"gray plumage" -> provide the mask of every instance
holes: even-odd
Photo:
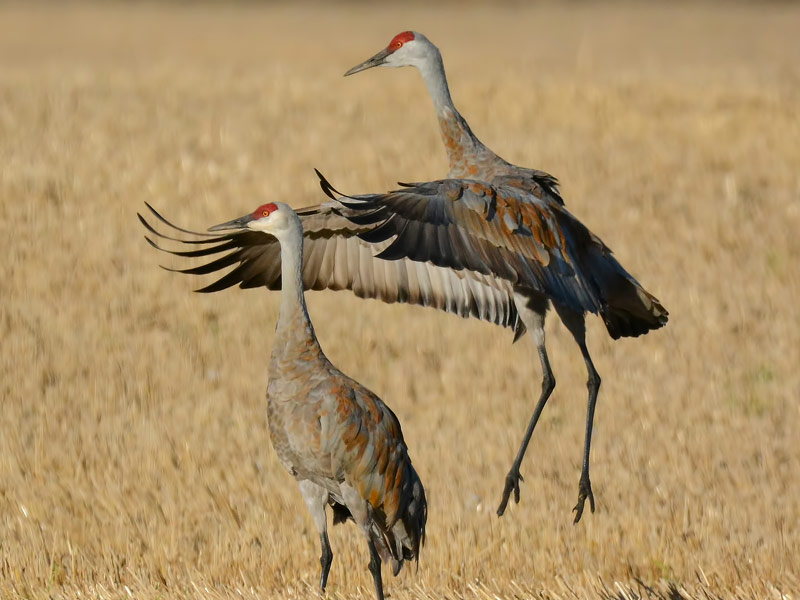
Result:
[[[585,311],[601,313],[612,338],[640,335],[666,324],[668,312],[633,279],[608,251],[593,250],[597,245],[585,245],[590,250],[574,258],[579,260],[587,278],[593,278],[598,291],[615,301],[601,306],[590,294],[578,299],[577,289],[564,290],[562,283],[581,280],[559,277],[549,270],[536,267],[537,259],[556,249],[544,243],[543,253],[516,261],[513,254],[503,251],[504,246],[518,244],[526,230],[516,228],[513,213],[507,227],[479,246],[489,250],[477,271],[514,281],[514,303],[521,320],[534,340],[542,367],[542,390],[516,457],[508,473],[497,515],[504,515],[511,493],[519,503],[520,467],[539,416],[556,384],[546,351],[544,325],[547,308],[550,302],[580,348],[588,373],[587,387],[589,391],[583,459],[574,522],[580,521],[587,498],[594,513],[595,505],[589,475],[589,458],[595,406],[601,380],[593,364],[585,342]],[[518,214],[534,206],[533,212],[554,217],[564,205],[556,178],[545,172],[511,164],[490,149],[477,138],[452,101],[440,50],[419,32],[405,31],[395,36],[386,48],[346,72],[348,76],[376,66],[414,66],[420,71],[433,101],[449,163],[448,179],[483,180],[494,190],[514,188],[520,191],[512,201]],[[397,219],[377,231],[382,235],[394,227],[397,238],[383,256],[394,258],[409,257],[455,268],[454,255],[463,263],[468,256],[456,245],[459,236],[444,237],[427,224],[439,225],[441,206],[426,202],[427,215],[416,218],[413,226],[400,230]],[[480,222],[472,218],[472,222],[456,221],[458,227],[467,228]],[[424,184],[415,184],[417,194],[427,193]],[[413,242],[423,239],[427,242],[424,251]],[[438,235],[438,246],[431,250],[432,235]],[[576,220],[571,227],[576,231],[585,227]],[[409,200],[405,197],[405,209],[409,210]],[[372,235],[373,242],[383,236]],[[402,197],[398,191],[392,200]]]
[[[364,534],[370,551],[369,569],[373,578],[377,599],[384,600],[380,564],[387,560],[396,576],[406,560],[417,560],[425,535],[427,507],[423,485],[412,465],[397,417],[378,397],[330,363],[320,348],[306,308],[303,290],[303,225],[295,212],[284,203],[267,203],[248,215],[214,227],[210,231],[231,231],[231,240],[237,235],[275,240],[280,247],[281,303],[268,373],[267,406],[271,442],[282,465],[296,480],[319,533],[322,550],[320,588],[325,589],[333,555],[328,541],[326,507],[332,506],[335,524],[352,518]],[[337,256],[337,265],[345,260]]]

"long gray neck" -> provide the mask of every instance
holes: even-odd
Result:
[[[419,63],[419,70],[426,84],[430,95],[433,100],[435,109],[438,115],[448,110],[455,114],[458,114],[451,97],[442,59],[440,52],[435,46],[431,45],[430,50],[426,55],[425,60]]]
[[[313,355],[320,355],[321,351],[308,314],[304,296],[302,278],[303,234],[302,225],[295,215],[290,230],[280,235],[278,239],[281,247],[281,280],[282,284],[281,301],[272,354],[272,361],[303,359],[307,361]]]
[[[433,101],[440,127],[440,131],[448,156],[451,177],[466,177],[477,174],[469,168],[485,157],[494,156],[473,133],[466,121],[455,107],[450,94],[442,58],[438,49],[432,43],[425,59],[418,66]]]

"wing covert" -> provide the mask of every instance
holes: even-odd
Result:
[[[425,183],[403,184],[403,188],[384,194],[349,196],[338,198],[342,205],[360,214],[356,217],[375,226],[361,236],[372,243],[390,242],[378,256],[388,259],[408,258],[458,270],[464,269],[500,278],[518,286],[538,291],[575,310],[597,312],[602,308],[602,299],[592,281],[581,269],[580,260],[586,244],[592,243],[593,235],[560,205],[539,198],[519,188],[476,181],[451,179]]]

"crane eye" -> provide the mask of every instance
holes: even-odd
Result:
[[[396,43],[395,41],[395,45],[398,49],[399,48],[403,45],[401,41],[397,41]]]
[[[278,206],[274,203],[267,203],[269,204],[264,204],[256,208],[251,214],[253,219],[259,219],[270,216],[274,212],[278,210]]]

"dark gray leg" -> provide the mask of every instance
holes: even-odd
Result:
[[[371,535],[371,525],[372,521],[371,512],[371,506],[362,498],[358,489],[345,482],[340,485],[342,498],[354,520],[360,527],[368,543],[369,551],[370,555],[369,570],[372,575],[375,587],[377,600],[384,600],[383,588],[381,574],[381,560]]]
[[[327,527],[326,508],[328,497],[328,491],[322,487],[308,480],[299,481],[299,487],[302,495],[305,501],[320,535],[321,549],[320,563],[321,565],[320,588],[321,592],[324,592],[333,557],[327,533]]]
[[[551,369],[544,344],[540,344],[538,351],[543,373],[542,388],[540,396],[515,459],[510,470],[507,475],[501,503],[497,510],[497,516],[503,516],[507,505],[513,489],[515,503],[519,503],[520,493],[519,482],[524,480],[519,470],[537,422],[546,403],[555,387],[555,379]]]
[[[320,534],[321,548],[322,549],[320,558],[321,570],[320,589],[324,592],[326,585],[329,572],[333,558],[333,554],[330,545],[328,536],[326,531],[324,531]]]
[[[589,476],[590,450],[594,415],[601,379],[592,362],[585,340],[585,319],[583,315],[556,305],[556,309],[564,323],[572,334],[580,349],[585,362],[588,374],[587,384],[588,392],[588,404],[585,433],[585,438],[582,469],[579,484],[579,490],[578,501],[573,510],[576,514],[574,523],[578,523],[582,517],[585,501],[589,499],[591,512],[595,513],[595,504]]]
[[[541,364],[543,376],[541,393],[529,423],[524,437],[512,466],[506,477],[504,489],[500,505],[497,510],[497,516],[503,516],[512,492],[513,490],[515,503],[519,503],[520,493],[519,482],[524,480],[520,473],[520,468],[535,427],[546,403],[555,387],[555,379],[551,369],[546,349],[544,326],[547,303],[545,299],[538,300],[515,296],[515,300],[520,315],[536,345]]]
[[[377,600],[384,600],[381,572],[381,560],[373,541],[370,538],[368,542],[370,555],[370,561],[368,566],[373,578]]]

